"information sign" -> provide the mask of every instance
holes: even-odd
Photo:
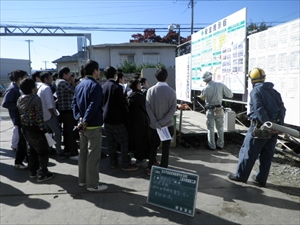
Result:
[[[149,189],[147,203],[180,213],[193,217],[195,212],[196,198],[197,197],[198,181],[199,176],[196,174],[188,173],[171,169],[153,166],[151,170],[151,176]]]
[[[300,79],[299,75],[300,71],[300,18],[280,25],[272,27],[268,29],[249,36],[249,72],[254,68],[258,67],[264,70],[266,74],[266,82],[272,82],[276,90],[280,92],[286,110],[285,123],[296,126],[300,126]],[[252,85],[248,84],[248,94],[252,89]]]
[[[202,90],[205,84],[201,79],[203,72],[210,71],[213,75],[213,81],[221,82],[231,89],[233,93],[244,94],[246,89],[245,86],[245,65],[246,67],[245,59],[246,51],[245,53],[246,45],[246,8],[241,10],[207,27],[192,35],[191,44],[191,52],[192,70],[191,74],[192,80],[192,90]]]

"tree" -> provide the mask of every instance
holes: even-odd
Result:
[[[155,29],[150,29],[148,28],[144,30],[144,34],[139,34],[141,33],[134,34],[130,37],[134,38],[130,40],[130,42],[149,43],[157,42],[162,43],[174,44],[178,45],[178,32],[174,31],[170,31],[162,38],[158,35],[155,34]],[[190,52],[191,48],[191,47],[190,43],[186,44],[188,45],[182,45],[184,46],[180,47],[180,55],[185,54]],[[192,36],[188,36],[187,38],[180,36],[180,44],[187,42],[190,42]],[[178,54],[178,50],[176,50],[176,54]]]
[[[251,22],[247,27],[247,33],[249,34],[257,32],[260,32],[266,30],[270,27],[272,26],[267,26],[266,23],[262,22],[259,24]]]
[[[148,28],[144,30],[144,34],[139,34],[141,33],[134,34],[130,37],[134,38],[129,41],[131,42],[138,42],[145,43],[160,42],[161,38],[158,34],[158,37],[155,33],[155,29],[150,29]]]

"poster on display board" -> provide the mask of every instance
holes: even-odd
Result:
[[[296,126],[300,126],[300,80],[299,76],[300,72],[300,18],[286,23],[272,27],[267,30],[249,36],[249,72],[254,68],[258,67],[264,70],[266,74],[266,82],[271,82],[274,84],[274,88],[280,93],[286,109],[285,123]],[[252,91],[252,85],[248,84],[248,92]]]
[[[191,43],[192,71],[191,75],[192,85],[192,90],[202,90],[205,85],[201,78],[203,73],[207,71],[212,72],[214,81],[221,82],[231,89],[233,93],[244,94],[246,89],[245,86],[246,81],[245,76],[246,32],[247,27],[246,18],[246,8],[241,10],[207,27],[192,35]]]
[[[176,57],[175,61],[176,65],[175,71],[176,75],[176,82],[175,80],[176,90],[177,100],[179,100],[187,102],[191,102],[191,54],[188,54],[177,57]]]

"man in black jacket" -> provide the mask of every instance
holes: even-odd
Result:
[[[113,67],[110,66],[105,69],[104,73],[107,80],[102,87],[103,91],[103,120],[105,128],[105,131],[108,142],[108,148],[110,160],[110,164],[111,168],[116,168],[118,164],[118,156],[117,149],[118,145],[120,146],[122,161],[122,165],[121,169],[127,171],[131,171],[139,169],[136,165],[131,165],[129,156],[128,155],[129,136],[126,124],[128,120],[128,110],[126,97],[123,93],[123,88],[116,82],[117,76],[117,70]]]

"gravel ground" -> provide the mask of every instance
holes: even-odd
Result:
[[[295,196],[300,197],[300,154],[296,157],[281,151],[276,150],[273,158],[269,176],[267,184],[267,187],[270,188],[276,189],[287,194]],[[243,137],[234,140],[227,140],[224,150],[228,151],[238,158],[240,148]],[[257,160],[253,170],[258,171],[259,164]]]

